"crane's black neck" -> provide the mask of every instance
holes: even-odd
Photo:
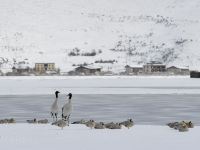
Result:
[[[69,99],[71,100],[72,96],[73,95],[69,95]]]
[[[58,97],[58,93],[55,93],[56,97],[57,100]]]

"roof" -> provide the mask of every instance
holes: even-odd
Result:
[[[162,62],[156,61],[151,61],[146,64],[162,64]]]
[[[81,67],[84,68],[93,70],[94,69],[101,69],[101,67],[89,66],[80,66],[74,69],[76,69]]]
[[[165,65],[161,62],[157,61],[150,61],[150,62],[145,64],[144,66],[147,65],[160,66],[167,66]]]
[[[166,69],[181,69],[175,66],[171,66]]]
[[[54,63],[50,62],[52,63],[34,63],[37,64],[56,64]]]
[[[165,66],[167,65],[161,64],[152,64],[148,63],[143,66]]]
[[[189,67],[185,66],[185,67],[180,66],[182,67],[175,66],[171,66],[166,69],[172,69],[170,68],[177,69],[185,69],[189,70]]]
[[[132,66],[126,65],[125,68],[136,68],[140,69],[141,68],[142,70],[143,66]]]

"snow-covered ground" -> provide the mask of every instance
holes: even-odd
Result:
[[[200,127],[196,127],[188,132],[181,133],[177,131],[166,126],[148,126],[136,125],[130,129],[122,128],[124,129],[110,130],[109,129],[97,130],[88,128],[83,125],[71,125],[67,127],[62,130],[55,126],[49,125],[41,125],[19,124],[14,124],[10,125],[0,125],[0,146],[2,150],[53,150],[57,149],[84,150],[124,150],[122,149],[131,150],[147,150],[145,149],[154,150],[175,150],[173,149],[182,150],[187,150],[189,149],[198,150],[199,146],[200,133]]]
[[[196,126],[188,132],[181,133],[166,126],[146,125],[137,125],[136,121],[136,125],[130,129],[125,128],[118,130],[111,130],[107,129],[99,130],[90,129],[82,125],[71,125],[63,130],[55,126],[48,124],[46,125],[18,123],[14,124],[0,124],[0,149],[7,150],[45,150],[43,149],[51,150],[60,149],[83,150],[97,150],[108,149],[121,150],[123,149],[130,150],[134,149],[139,150],[163,150],[176,149],[187,150],[189,149],[198,150],[200,134],[200,127]],[[59,90],[63,93],[70,92],[74,94],[146,94],[200,94],[200,79],[192,79],[188,77],[170,77],[166,78],[160,77],[2,77],[0,80],[0,95],[22,95],[29,94],[33,95],[38,94],[54,94],[55,90]],[[15,109],[15,105],[11,108]]]
[[[131,77],[115,77],[109,76],[107,77],[4,77],[0,78],[0,95],[15,95],[22,94],[20,95],[32,94],[30,95],[39,94],[54,94],[55,90],[60,90],[62,93],[71,92],[74,94],[200,94],[200,79],[192,79],[186,76],[187,77],[135,77],[129,76]]]

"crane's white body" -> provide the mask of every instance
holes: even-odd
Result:
[[[55,117],[57,122],[58,111],[59,113],[58,100],[58,93],[61,93],[58,91],[55,92],[56,98],[51,107],[51,116],[53,117],[53,121],[54,121]]]
[[[54,113],[58,113],[59,110],[58,105],[58,99],[57,97],[51,107],[51,112]]]
[[[66,120],[68,123],[69,126],[69,118],[71,114],[72,110],[72,106],[71,99],[69,99],[68,103],[65,104],[62,108],[62,118]]]
[[[71,99],[69,99],[68,103],[66,103],[63,107],[63,116],[69,116],[71,114],[72,110],[72,106]]]

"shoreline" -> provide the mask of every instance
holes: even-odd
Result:
[[[0,80],[5,79],[129,79],[134,78],[132,79],[139,78],[165,78],[163,79],[168,78],[166,79],[171,78],[184,78],[182,79],[186,78],[187,79],[191,77],[189,76],[184,75],[182,76],[177,76],[179,75],[175,76],[150,76],[146,75],[148,76],[0,76]]]

